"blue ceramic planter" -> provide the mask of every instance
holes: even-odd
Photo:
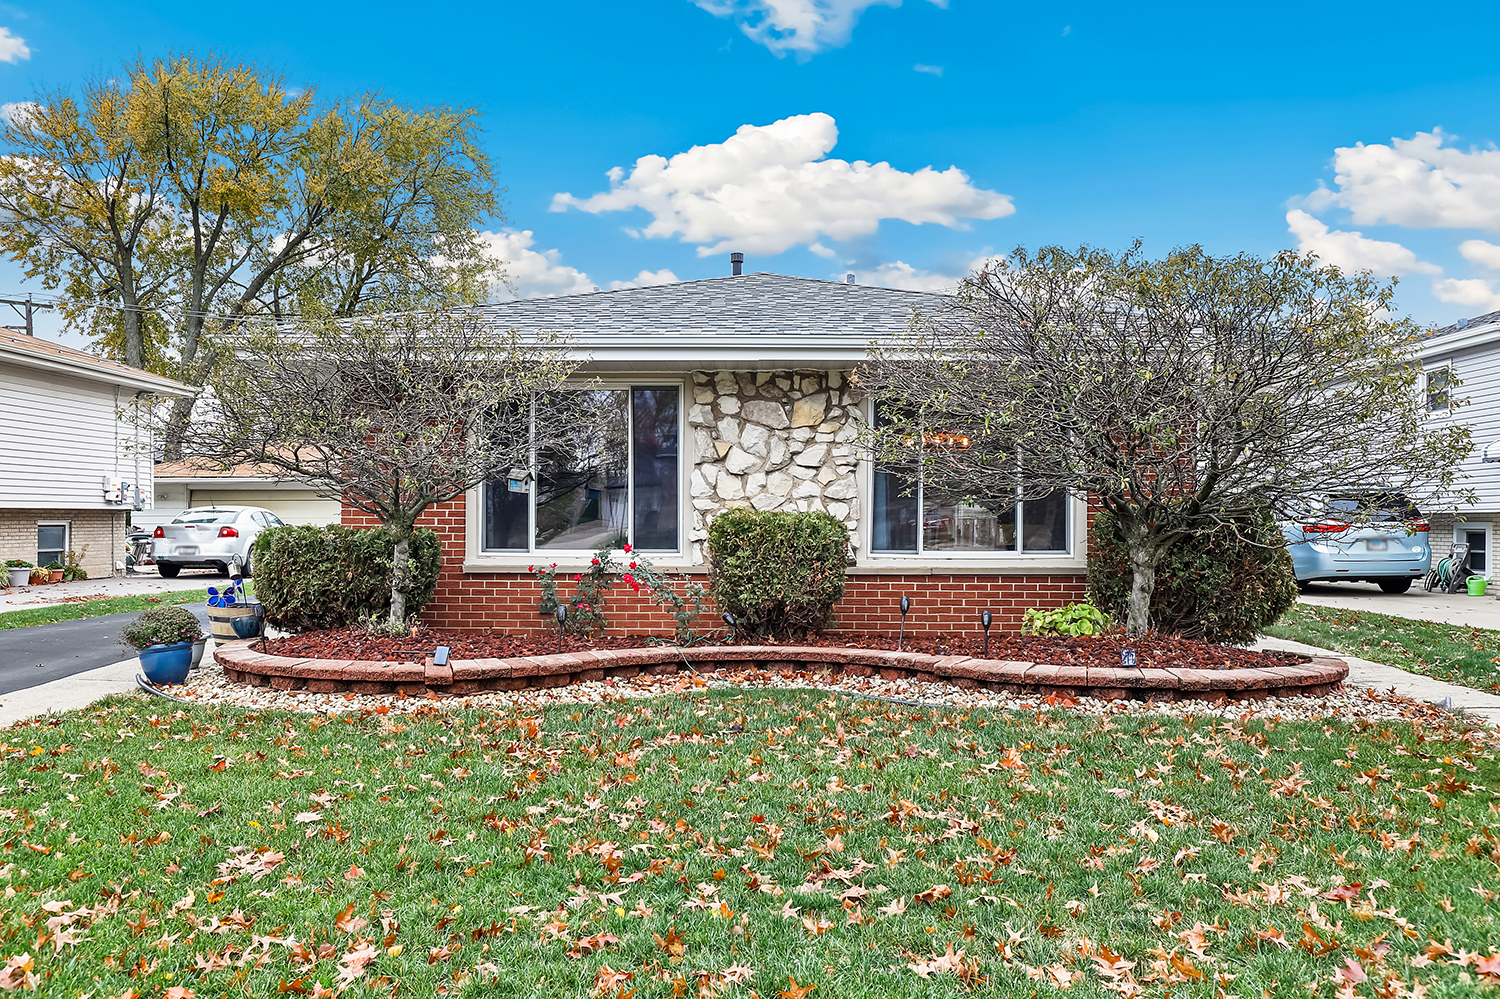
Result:
[[[139,656],[143,672],[149,682],[159,686],[182,683],[187,677],[191,664],[193,643],[188,641],[165,645],[154,645],[140,651]]]
[[[256,601],[241,604],[237,606],[248,609],[248,613],[243,616],[230,618],[230,624],[238,639],[249,639],[261,636],[265,623],[265,608],[260,602]]]

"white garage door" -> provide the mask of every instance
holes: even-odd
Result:
[[[340,519],[340,506],[337,501],[319,497],[312,490],[290,489],[234,489],[225,487],[214,489],[193,489],[190,494],[190,505],[195,507],[212,505],[257,506],[269,509],[288,524],[321,525],[338,523]]]

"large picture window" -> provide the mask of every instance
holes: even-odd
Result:
[[[494,552],[579,552],[628,543],[645,552],[675,552],[679,550],[679,444],[680,388],[676,386],[634,386],[575,390],[536,405],[565,407],[571,434],[534,454],[530,481],[517,477],[496,478],[484,484],[481,517],[482,550]]]
[[[1068,551],[1068,495],[1061,491],[1041,492],[1029,488],[1018,470],[1015,487],[994,495],[978,495],[923,482],[916,466],[876,463],[873,472],[871,549],[873,554],[1060,553]],[[963,439],[940,434],[928,434],[933,447],[964,446]]]

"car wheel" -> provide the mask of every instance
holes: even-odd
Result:
[[[1307,592],[1310,585],[1308,581],[1301,580],[1297,580],[1296,585],[1299,593],[1303,593]]]
[[[169,579],[178,577],[181,570],[181,566],[174,564],[158,562],[157,565],[158,572],[161,577]]]
[[[1397,578],[1380,579],[1376,581],[1383,592],[1391,594],[1399,594],[1407,592],[1411,588],[1413,581],[1411,577]]]

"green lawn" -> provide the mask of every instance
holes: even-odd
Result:
[[[1376,661],[1436,679],[1486,691],[1500,691],[1500,631],[1392,617],[1386,615],[1299,603],[1266,633],[1271,636],[1298,641]]]
[[[165,592],[158,595],[113,597],[82,601],[40,608],[16,610],[0,613],[0,630],[4,630],[85,618],[140,611],[159,605],[200,603],[207,600],[207,590]]]
[[[1076,996],[1331,996],[1345,979],[1361,983],[1340,996],[1495,995],[1500,935],[1500,770],[1493,748],[1409,726],[1078,718],[1064,712],[954,714],[802,692],[710,691],[670,698],[519,712],[316,716],[187,709],[133,697],[0,732],[0,968],[0,987],[33,976],[41,995],[159,999],[232,995],[705,996],[858,996],[1051,995],[1064,985]]]

